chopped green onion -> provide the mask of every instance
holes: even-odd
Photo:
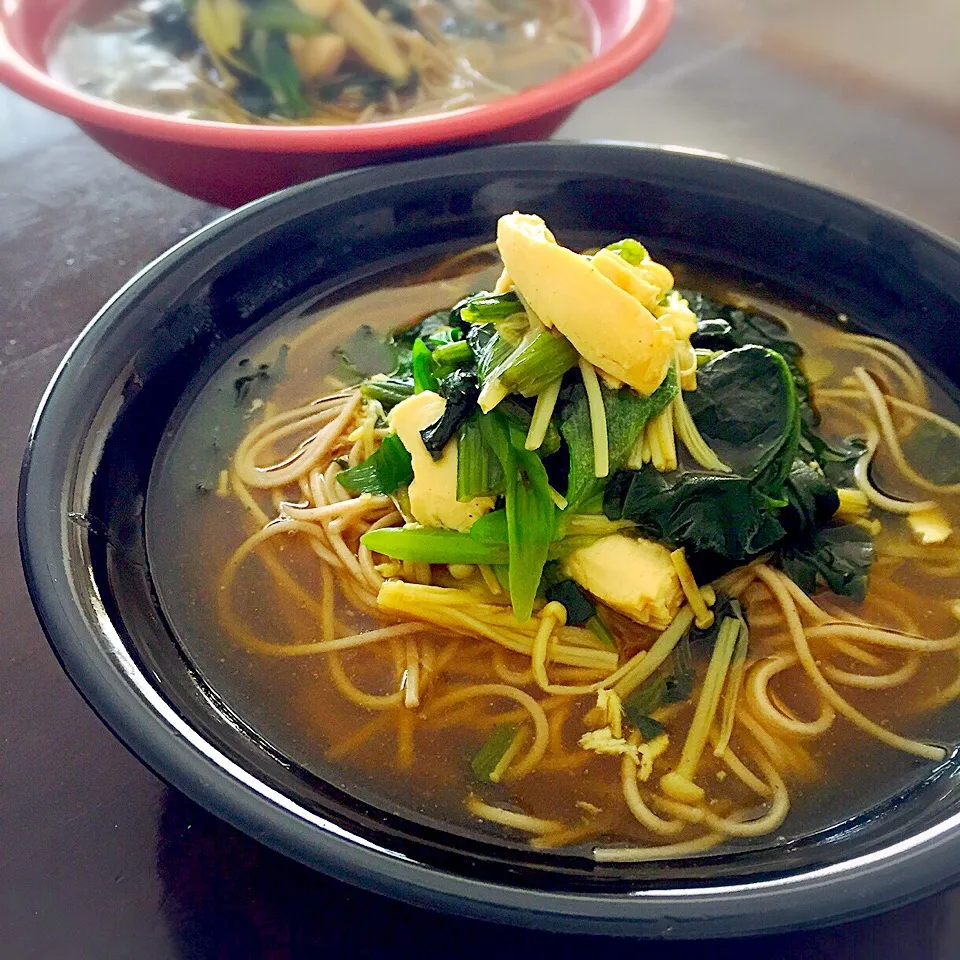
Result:
[[[497,726],[471,761],[471,768],[476,780],[483,782],[491,782],[491,775],[512,745],[517,735],[519,728],[514,724],[505,723]]]
[[[414,394],[414,383],[410,380],[392,378],[371,379],[362,384],[360,391],[364,398],[380,402],[384,409],[388,410]]]
[[[479,496],[499,496],[505,492],[505,480],[499,460],[488,447],[484,440],[477,414],[466,421],[461,428],[458,440],[457,483],[457,500],[464,502]]]
[[[508,391],[528,397],[534,397],[578,363],[578,354],[570,342],[561,336],[546,332],[540,332],[529,341],[525,339],[499,372],[499,378]]]
[[[379,449],[363,462],[338,474],[337,479],[341,486],[356,493],[385,494],[394,493],[398,488],[409,484],[413,478],[411,457],[397,434],[388,434],[383,440]]]
[[[431,352],[422,339],[418,338],[414,342],[411,354],[412,369],[414,382],[415,392],[432,391],[436,393],[440,387],[436,376],[434,360]]]
[[[634,239],[630,238],[625,238],[605,246],[607,249],[617,254],[628,263],[633,266],[639,266],[642,262],[648,258],[648,253],[644,246]]]
[[[509,551],[506,543],[485,542],[466,533],[438,528],[412,527],[408,528],[385,528],[368,531],[361,538],[361,542],[372,551],[399,560],[421,563],[456,564],[502,564],[508,561]]]
[[[459,305],[460,318],[467,323],[475,324],[490,323],[504,319],[523,310],[516,294],[512,292],[496,295],[482,292]]]
[[[437,366],[453,368],[461,366],[473,359],[473,352],[468,342],[463,339],[442,344],[436,347],[433,352],[433,360]]]

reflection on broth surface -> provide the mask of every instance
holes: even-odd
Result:
[[[824,568],[811,574],[811,556],[785,539],[726,565],[694,548],[688,535],[654,536],[651,519],[623,505],[621,519],[611,519],[611,492],[620,476],[732,473],[702,470],[691,458],[675,404],[676,462],[657,447],[661,415],[651,418],[630,455],[615,461],[616,418],[606,407],[611,461],[603,514],[586,500],[574,509],[574,469],[556,466],[574,442],[561,412],[555,414],[564,446],[543,458],[553,490],[562,489],[577,520],[555,535],[530,621],[514,619],[520,588],[489,539],[490,566],[468,551],[459,563],[389,557],[357,543],[364,528],[397,528],[416,506],[415,491],[361,495],[335,479],[341,471],[369,460],[390,433],[381,407],[347,386],[351,361],[366,376],[383,363],[378,338],[355,333],[364,324],[383,334],[453,305],[478,290],[497,290],[482,309],[502,307],[509,283],[493,244],[415,274],[379,278],[378,289],[272,326],[214,375],[192,400],[155,470],[148,510],[151,559],[165,606],[192,661],[233,710],[290,759],[364,798],[507,840],[572,849],[613,861],[691,855],[719,844],[757,844],[806,835],[849,819],[924,777],[956,742],[960,563],[953,532],[958,527],[957,406],[898,349],[793,306],[758,285],[688,266],[673,266],[677,287],[745,308],[804,376],[822,420],[817,434],[839,454],[796,448],[840,492],[838,516],[811,536],[839,538],[815,554]],[[614,536],[635,543],[637,537],[684,547],[702,591],[679,596],[662,629],[609,597],[612,582],[591,581],[571,558]],[[724,311],[686,293],[701,322],[691,341],[700,371],[681,373],[681,392],[703,439],[737,463],[712,427],[706,404],[729,344],[703,319]],[[863,600],[845,563],[872,539],[876,554]],[[573,403],[582,372],[575,366],[564,375],[554,410]],[[449,348],[458,341],[433,334],[433,362],[470,353]],[[446,549],[475,548],[478,535],[440,532]],[[859,447],[842,462],[843,443],[853,436],[876,448],[871,465]],[[578,584],[596,624],[577,617],[570,589]],[[839,595],[822,587],[841,568],[850,574]],[[534,313],[517,270],[518,310]],[[630,266],[661,276],[645,251]],[[333,439],[311,466],[308,460],[324,431]],[[796,583],[820,576],[812,603]],[[656,314],[681,309],[666,289]],[[911,471],[891,449],[892,430]],[[937,504],[906,514],[905,502]],[[599,367],[602,396],[614,390]],[[414,455],[414,483],[426,475]],[[531,414],[534,401],[510,399]]]
[[[82,17],[67,27],[51,57],[51,73],[85,92],[130,106],[186,118],[242,123],[348,124],[427,115],[480,105],[541,84],[588,60],[593,48],[592,22],[578,0],[315,0],[134,0],[104,12],[103,5],[87,6]]]

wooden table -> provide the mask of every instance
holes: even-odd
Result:
[[[34,408],[61,355],[95,310],[135,269],[219,212],[129,171],[62,120],[0,90],[0,490],[0,562],[5,576],[0,681],[0,956],[14,958],[282,958],[320,955],[448,957],[452,951],[478,957],[589,957],[610,949],[617,956],[819,960],[954,959],[960,955],[960,890],[880,917],[831,930],[746,941],[677,945],[601,943],[584,938],[543,935],[443,917],[367,894],[294,865],[221,823],[151,775],[111,737],[69,684],[41,635],[20,576],[15,524],[15,494],[20,458]],[[560,136],[643,140],[696,147],[765,163],[901,210],[946,233],[960,236],[960,108],[956,54],[960,23],[951,0],[929,0],[909,6],[893,0],[678,0],[678,18],[664,47],[636,74],[581,108]]]

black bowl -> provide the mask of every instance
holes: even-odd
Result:
[[[161,439],[181,397],[241,344],[292,306],[408,261],[450,253],[491,237],[497,216],[518,208],[537,211],[561,231],[655,238],[655,249],[747,272],[901,341],[948,385],[960,384],[957,337],[960,308],[960,247],[894,215],[760,168],[704,155],[629,145],[548,143],[499,147],[338,175],[279,193],[230,214],[187,239],[142,271],[107,304],[70,350],[43,399],[24,460],[19,503],[22,553],[31,594],[49,640],[74,683],[116,735],[160,776],[243,831],[298,860],[351,882],[424,905],[533,927],[660,937],[716,936],[765,932],[835,922],[887,909],[938,890],[960,877],[960,793],[957,766],[951,759],[919,785],[823,834],[748,850],[662,864],[605,866],[459,834],[359,799],[301,769],[256,735],[207,684],[181,647],[158,602],[145,542],[144,511],[149,476]]]

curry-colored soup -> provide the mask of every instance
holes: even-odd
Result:
[[[695,775],[707,798],[700,807],[655,795],[656,780],[679,764],[712,655],[709,644],[693,642],[694,693],[656,713],[670,736],[664,751],[633,766],[622,757],[582,748],[583,733],[596,727],[597,694],[563,696],[540,689],[527,656],[484,638],[405,617],[366,612],[349,587],[350,574],[322,560],[332,541],[296,532],[263,540],[237,562],[237,550],[287,503],[307,505],[309,489],[294,481],[281,491],[248,489],[238,497],[231,461],[243,437],[275,416],[342,390],[343,366],[333,352],[364,323],[385,334],[496,283],[500,268],[495,251],[485,249],[419,273],[380,277],[375,290],[286,319],[252,341],[198,391],[169,439],[152,481],[147,513],[151,562],[164,606],[192,662],[234,712],[285,755],[313,772],[375,803],[498,838],[576,850],[664,848],[665,856],[693,855],[718,843],[760,845],[809,834],[848,820],[931,774],[938,760],[910,755],[870,736],[824,702],[785,639],[784,613],[761,578],[744,589],[740,597],[750,630],[738,718],[729,741],[734,760],[749,768],[742,776],[707,744]],[[876,555],[864,602],[817,591],[818,614],[806,631],[823,675],[854,709],[897,735],[952,752],[958,726],[958,643],[944,640],[957,633],[956,598],[960,597],[960,500],[953,491],[934,498],[952,532],[941,544],[922,545],[904,515],[866,507],[858,519],[873,532]],[[889,398],[892,421],[918,472],[925,471],[924,450],[908,440],[926,421],[910,412],[912,402],[957,423],[960,409],[936,384],[872,341],[852,337],[856,317],[840,323],[813,308],[801,310],[761,286],[692,267],[673,266],[678,284],[780,319],[803,350],[802,364],[822,419],[820,431],[830,442],[863,432],[872,407],[851,370],[865,366]],[[538,764],[523,777],[479,780],[472,763],[496,730],[532,728],[529,710],[503,686],[535,699],[547,721],[547,747]],[[661,632],[608,610],[604,618],[618,640],[614,666],[651,647]],[[415,626],[385,641],[320,652],[324,617],[341,625],[327,635],[361,634],[398,622]],[[916,496],[882,443],[871,465],[871,484],[888,495]],[[780,802],[779,777],[790,809],[770,832],[722,831],[713,821],[748,824]],[[542,824],[537,830],[493,823],[470,806],[469,798]],[[625,800],[625,778],[632,778],[657,822],[680,826],[651,830]],[[553,684],[590,684],[604,669],[552,664]],[[307,429],[261,451],[262,462],[282,462],[311,431]],[[882,630],[895,646],[872,645],[857,638],[855,626]],[[847,620],[854,626],[832,640],[818,637],[816,625]],[[416,583],[424,571],[399,564],[380,572]],[[459,584],[449,571],[434,567],[429,581],[456,590]],[[420,673],[416,705],[406,695],[412,661]],[[476,579],[477,603],[495,601]],[[520,763],[533,735],[530,729],[512,764]],[[488,691],[458,700],[460,692],[479,685]],[[644,763],[652,764],[652,777],[636,779]],[[763,794],[750,780],[775,784]],[[347,522],[345,543],[356,548]]]

